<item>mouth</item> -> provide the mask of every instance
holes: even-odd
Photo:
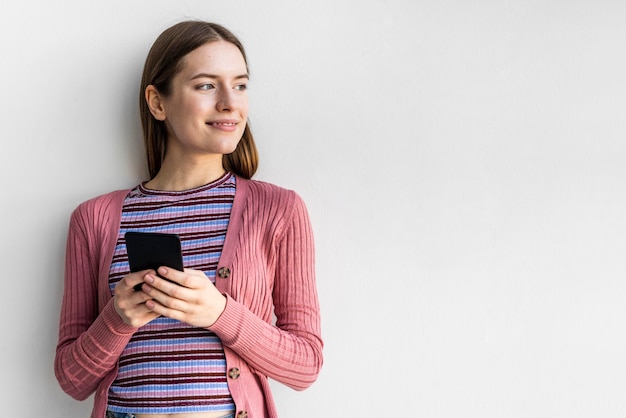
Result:
[[[210,121],[206,122],[207,125],[219,127],[233,127],[237,125],[239,123],[235,120],[217,120],[215,121]]]
[[[233,132],[237,131],[238,121],[234,120],[215,120],[213,121],[205,122],[208,126],[216,130],[223,132]]]

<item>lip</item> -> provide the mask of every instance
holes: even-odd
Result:
[[[236,130],[238,124],[238,120],[232,119],[221,119],[217,120],[212,120],[205,123],[212,128],[223,131],[228,132],[232,132]]]

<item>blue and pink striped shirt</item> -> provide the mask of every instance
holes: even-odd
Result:
[[[192,412],[234,411],[235,406],[227,384],[225,355],[221,341],[214,333],[206,329],[194,327],[172,319],[160,317],[140,328],[129,341],[119,360],[119,370],[116,378],[109,390],[108,407],[111,411],[152,414],[170,414]],[[228,172],[219,179],[207,185],[195,189],[178,192],[150,190],[141,185],[132,190],[125,199],[122,211],[120,229],[109,274],[109,285],[111,290],[129,271],[124,235],[128,231],[156,232],[178,234],[181,240],[184,267],[204,271],[208,279],[215,282],[215,274],[226,234],[236,188],[236,178]]]

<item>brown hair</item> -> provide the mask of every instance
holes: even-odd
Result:
[[[180,70],[182,58],[197,48],[209,42],[223,40],[233,44],[239,49],[247,65],[247,58],[242,44],[230,31],[218,24],[201,21],[185,21],[174,25],[167,29],[156,39],[149,52],[145,62],[139,93],[139,107],[150,179],[154,177],[159,172],[165,154],[168,134],[165,122],[155,119],[149,110],[145,97],[146,86],[153,85],[162,95],[166,96],[171,93],[171,81]],[[257,170],[258,164],[258,154],[248,122],[244,132],[234,152],[223,156],[223,164],[225,169],[247,179],[251,178]]]

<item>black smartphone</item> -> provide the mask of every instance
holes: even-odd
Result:
[[[178,235],[161,233],[135,232],[130,231],[125,233],[125,239],[129,264],[131,272],[139,271],[149,269],[157,270],[159,266],[164,266],[178,270],[183,272],[183,263],[180,239]],[[137,290],[140,290],[143,282],[133,287]]]

